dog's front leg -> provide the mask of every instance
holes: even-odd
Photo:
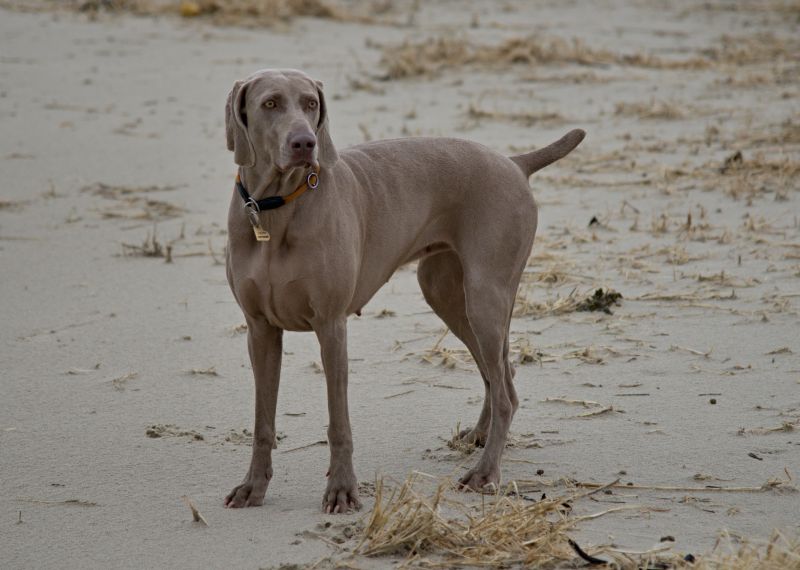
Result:
[[[353,447],[348,406],[348,367],[346,318],[342,318],[324,323],[315,329],[320,344],[322,361],[326,378],[329,416],[328,438],[330,449],[330,465],[328,475],[329,479],[322,503],[323,511],[327,513],[341,513],[360,508],[357,485],[352,460]]]
[[[248,347],[255,380],[255,420],[251,464],[243,482],[232,490],[225,499],[225,506],[235,508],[262,505],[267,488],[273,473],[271,456],[275,443],[275,420],[281,364],[283,330],[272,326],[262,318],[248,318]]]

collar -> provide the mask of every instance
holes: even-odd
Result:
[[[291,202],[299,197],[309,189],[314,189],[318,187],[319,183],[319,167],[309,173],[305,182],[289,195],[285,196],[272,196],[259,200],[253,199],[246,189],[238,173],[236,174],[235,185],[236,189],[244,201],[246,206],[257,212],[279,208]]]

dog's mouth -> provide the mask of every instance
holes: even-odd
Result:
[[[310,159],[300,159],[287,162],[283,164],[276,164],[276,170],[283,174],[296,168],[301,168],[319,170],[319,162],[314,158]]]

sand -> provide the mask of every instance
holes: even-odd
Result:
[[[646,549],[670,535],[678,552],[708,551],[721,529],[763,539],[775,528],[798,534],[798,495],[785,492],[697,492],[646,487],[759,487],[771,478],[800,475],[800,318],[800,231],[797,208],[800,164],[800,49],[797,2],[606,2],[589,11],[582,3],[386,3],[373,21],[295,18],[270,27],[222,27],[217,20],[161,15],[0,8],[0,165],[0,297],[2,301],[0,401],[0,568],[270,567],[288,563],[326,567],[347,557],[355,539],[331,541],[370,510],[369,484],[363,486],[363,514],[323,516],[320,507],[327,466],[325,389],[314,335],[287,334],[277,428],[283,436],[274,457],[275,473],[263,508],[225,510],[221,500],[246,472],[254,393],[240,313],[227,287],[223,265],[226,216],[235,168],[224,142],[223,103],[233,81],[263,67],[297,67],[326,83],[333,138],[339,148],[377,137],[447,135],[472,139],[509,154],[547,144],[571,128],[585,128],[589,136],[574,154],[532,177],[532,189],[541,206],[539,231],[521,293],[527,301],[511,325],[521,406],[512,425],[515,444],[505,452],[503,480],[534,480],[528,488],[552,494],[567,491],[563,479],[601,484],[616,480],[635,485],[575,506],[584,513],[624,504],[647,506],[581,523],[574,536],[582,546],[609,544]],[[365,484],[382,475],[402,481],[414,469],[439,477],[457,476],[473,463],[444,444],[456,426],[475,422],[484,390],[475,367],[449,334],[437,345],[443,326],[422,300],[412,266],[402,268],[349,326],[351,406],[357,476]],[[602,286],[623,293],[613,313],[552,311],[571,295],[579,300]],[[356,558],[352,567],[389,567],[402,558]],[[419,64],[395,78],[401,56]],[[208,523],[193,522],[186,495]],[[419,52],[432,37],[445,51]]]

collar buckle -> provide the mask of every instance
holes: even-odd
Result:
[[[258,214],[260,213],[260,208],[257,202],[250,196],[244,205],[244,206],[251,224],[254,228],[259,226],[260,222]]]

